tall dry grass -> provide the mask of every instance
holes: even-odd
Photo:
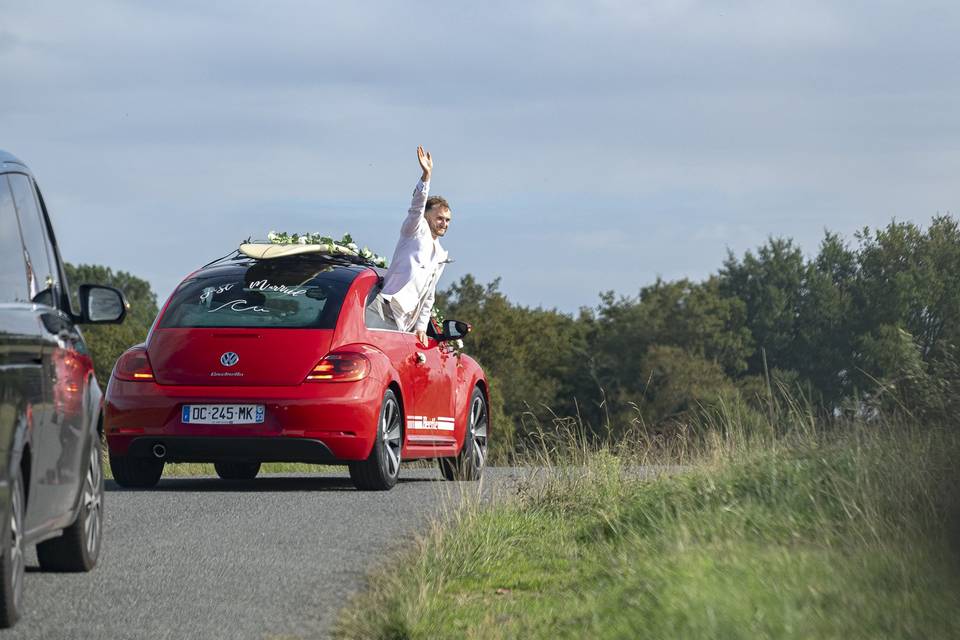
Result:
[[[653,429],[637,420],[597,435],[576,417],[558,417],[533,427],[517,458],[528,470],[490,502],[470,493],[386,568],[371,574],[367,590],[345,609],[335,633],[342,638],[683,637],[960,637],[960,590],[957,537],[960,512],[959,438],[954,425],[922,425],[906,416],[823,418],[805,401],[782,395],[760,411],[736,399],[703,408],[666,428]]]

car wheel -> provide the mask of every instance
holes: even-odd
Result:
[[[48,571],[83,572],[92,570],[97,562],[101,546],[103,515],[103,502],[104,484],[99,441],[93,441],[91,447],[86,473],[81,490],[81,498],[78,514],[73,524],[65,530],[60,537],[51,539],[38,544],[36,550],[41,569]]]
[[[164,464],[163,460],[116,455],[111,453],[109,457],[114,479],[119,486],[127,488],[147,488],[154,487],[158,482],[163,472]]]
[[[214,465],[217,475],[222,479],[229,480],[251,480],[256,477],[261,467],[261,463],[257,462],[215,462]]]
[[[486,462],[488,425],[489,423],[487,406],[485,396],[480,388],[475,388],[471,397],[467,428],[460,453],[456,457],[439,459],[439,464],[443,477],[447,480],[457,480],[474,481],[480,479]]]
[[[377,426],[377,437],[367,461],[349,463],[350,478],[358,490],[388,490],[395,486],[398,480],[401,457],[403,416],[393,390],[387,390],[384,396]]]
[[[19,466],[11,484],[8,538],[0,551],[0,602],[0,627],[5,628],[12,627],[20,617],[22,603],[24,576],[23,526],[25,501],[23,480]]]

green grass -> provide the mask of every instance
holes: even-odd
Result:
[[[461,506],[392,563],[371,576],[368,589],[343,610],[335,634],[347,638],[960,638],[960,565],[957,546],[960,517],[960,440],[955,432],[898,424],[846,425],[842,430],[815,434],[810,420],[791,434],[750,437],[730,428],[687,457],[688,471],[651,480],[637,477],[635,460],[603,449],[583,452],[574,464],[552,460],[550,478],[521,485],[515,497],[488,505],[472,502]]]

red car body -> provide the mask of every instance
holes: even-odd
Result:
[[[340,464],[368,459],[378,438],[378,422],[386,392],[393,391],[402,411],[402,459],[454,458],[463,450],[475,388],[489,407],[487,381],[481,368],[471,357],[456,353],[451,341],[444,341],[434,324],[427,346],[419,345],[413,333],[368,327],[369,306],[382,284],[382,271],[372,267],[327,260],[325,277],[338,282],[346,289],[331,328],[239,327],[170,327],[163,321],[179,295],[175,291],[160,313],[144,344],[132,348],[118,361],[108,385],[104,405],[105,433],[112,458],[158,458],[166,462],[260,462],[285,461]],[[264,405],[262,424],[192,424],[184,422],[183,406],[234,404]],[[179,289],[210,273],[237,279],[257,261],[237,259],[198,271],[187,278]],[[365,375],[346,381],[329,380],[315,373],[337,364],[337,355],[366,369]],[[217,311],[221,300],[242,312],[250,309],[249,275],[241,292],[212,300]],[[312,259],[314,267],[322,262],[316,258],[299,258],[298,269]],[[229,354],[236,355],[236,364],[222,364]],[[243,295],[243,305],[226,299]]]

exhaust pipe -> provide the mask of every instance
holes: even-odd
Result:
[[[158,443],[153,446],[152,451],[155,457],[159,459],[163,459],[166,454],[166,447],[162,444]]]

